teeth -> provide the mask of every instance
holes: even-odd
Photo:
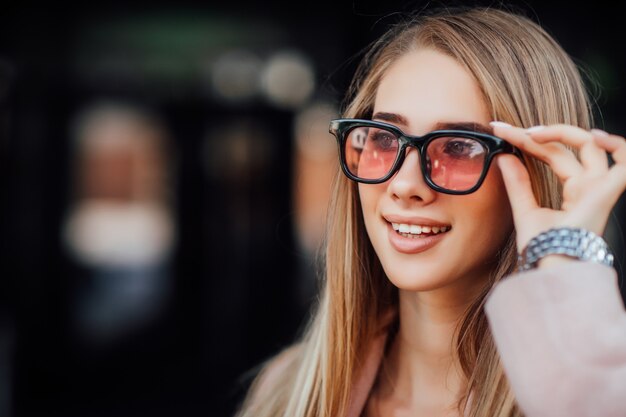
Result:
[[[432,234],[442,233],[447,231],[451,228],[448,226],[425,226],[404,224],[396,223],[392,223],[393,229],[401,233],[409,233],[414,235],[418,235],[424,233],[434,233]]]
[[[410,233],[413,234],[421,234],[423,228],[417,225],[411,225],[410,228]]]

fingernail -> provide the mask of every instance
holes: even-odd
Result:
[[[536,125],[538,126],[534,126],[527,129],[526,130],[527,133],[531,133],[540,131],[546,128],[542,125]]]
[[[489,124],[494,127],[501,127],[505,128],[512,127],[510,124],[500,121],[491,121]]]
[[[591,133],[598,136],[605,137],[609,136],[609,135],[606,131],[599,129],[598,129],[595,128],[590,130]]]

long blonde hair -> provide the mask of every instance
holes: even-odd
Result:
[[[401,56],[418,48],[430,48],[452,57],[472,74],[480,87],[492,119],[527,127],[541,124],[564,123],[587,128],[591,126],[591,106],[579,71],[567,54],[543,29],[526,17],[491,7],[441,11],[415,18],[395,26],[374,44],[361,63],[348,94],[349,100],[344,112],[344,117],[371,118],[377,88],[387,69]],[[381,325],[383,314],[397,303],[397,290],[387,279],[365,231],[356,185],[338,172],[329,213],[323,287],[319,304],[301,341],[279,360],[285,363],[271,379],[262,371],[240,411],[242,417],[330,417],[346,415],[350,392],[369,345]],[[469,416],[522,416],[502,369],[483,309],[485,298],[493,284],[515,270],[516,260],[515,236],[513,232],[498,254],[498,263],[483,291],[465,312],[455,333],[456,353],[467,382],[465,391],[457,403],[460,413]],[[561,190],[557,179],[549,168],[533,158],[525,157],[535,197],[543,207],[560,208]]]

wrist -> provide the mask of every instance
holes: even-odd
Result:
[[[580,260],[570,257],[564,255],[556,254],[550,254],[540,259],[537,263],[536,268],[539,269],[568,263],[579,262]]]
[[[523,271],[535,268],[539,266],[546,266],[576,260],[580,260],[599,263],[609,266],[613,265],[613,255],[605,241],[599,236],[587,230],[579,228],[562,227],[548,230],[541,233],[530,240],[519,256],[518,263],[519,270]]]

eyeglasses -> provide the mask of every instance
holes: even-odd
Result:
[[[399,170],[404,160],[407,146],[412,146],[419,150],[421,168],[425,181],[433,190],[444,193],[457,195],[470,194],[480,187],[487,173],[493,157],[500,153],[510,153],[521,157],[520,151],[502,139],[485,133],[461,130],[437,130],[422,136],[410,136],[405,134],[396,126],[383,122],[355,119],[337,119],[330,122],[330,131],[337,139],[339,145],[341,166],[346,176],[355,181],[368,184],[377,184],[387,181]]]

